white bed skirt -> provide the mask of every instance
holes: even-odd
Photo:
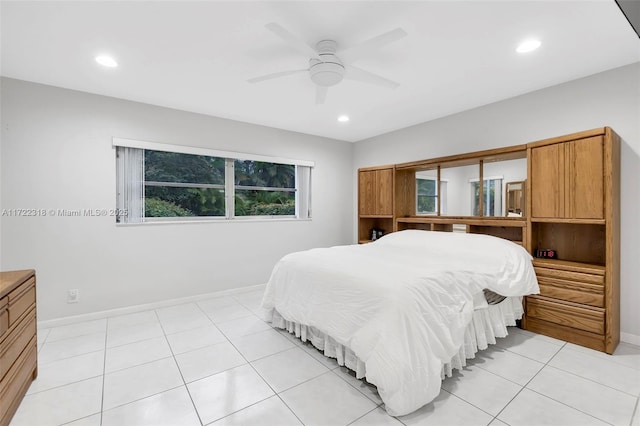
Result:
[[[449,362],[443,365],[441,374],[442,378],[451,376],[454,369],[462,369],[466,364],[466,360],[474,358],[476,353],[487,348],[489,344],[496,344],[496,338],[507,337],[507,326],[516,326],[516,319],[521,319],[523,314],[522,297],[510,297],[498,304],[474,310],[473,317],[465,332],[464,342],[459,351]],[[314,346],[323,352],[325,356],[336,359],[338,364],[354,371],[359,379],[367,377],[365,363],[357,357],[351,349],[337,342],[331,337],[315,328],[289,321],[282,317],[277,311],[273,310],[271,322],[274,327],[285,329],[305,342],[309,341]]]

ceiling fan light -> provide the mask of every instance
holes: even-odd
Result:
[[[333,71],[328,71],[324,72],[320,71],[312,74],[312,80],[318,85],[326,87],[333,86],[339,83],[343,78],[343,76]]]
[[[310,62],[310,70],[309,68],[310,77],[315,84],[326,87],[332,86],[337,84],[344,79],[345,68],[334,55],[330,55],[336,59],[330,62],[323,62],[313,59]]]

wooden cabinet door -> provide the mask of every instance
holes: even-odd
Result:
[[[561,144],[552,144],[531,149],[531,197],[532,217],[537,218],[560,218],[564,217],[564,191],[565,187],[564,182],[564,146]]]
[[[376,170],[370,171],[360,171],[358,179],[359,193],[358,192],[359,208],[359,215],[371,215],[375,214],[376,202],[375,192],[376,182]]]
[[[393,215],[393,169],[383,169],[381,170],[376,170],[375,187],[376,198],[375,213],[373,214],[384,215]]]
[[[565,155],[566,174],[565,207],[566,217],[584,219],[604,219],[604,148],[602,135],[567,143],[568,155]]]
[[[393,169],[388,168],[386,169],[359,171],[358,195],[359,201],[359,215],[393,215]]]
[[[532,208],[532,218],[604,219],[604,143],[602,135],[584,139],[534,148],[531,150]]]

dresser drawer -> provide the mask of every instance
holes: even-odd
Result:
[[[604,285],[586,283],[542,276],[538,276],[538,281],[541,295],[572,302],[603,308],[604,306]]]
[[[35,304],[36,299],[35,286],[35,278],[32,277],[8,294],[8,304],[9,326],[12,326],[22,315],[28,311],[31,306]]]
[[[0,340],[4,335],[7,330],[8,330],[9,323],[8,316],[8,311],[4,308],[0,308]]]
[[[5,298],[0,298],[0,340],[4,334],[8,330],[9,324],[7,307],[8,303],[8,297],[3,297]]]
[[[598,334],[604,334],[605,328],[605,309],[584,307],[573,303],[564,303],[540,296],[528,296],[526,303],[526,315],[532,317],[558,324]]]
[[[542,267],[535,266],[534,268],[538,278],[543,277],[554,278],[585,283],[604,285],[604,275],[598,274],[592,274],[567,270]]]
[[[0,382],[0,425],[8,425],[31,381],[37,364],[37,356],[36,339],[34,337],[15,363],[6,375]]]
[[[0,343],[0,379],[3,378],[11,366],[18,358],[30,341],[36,334],[36,315],[34,308],[24,320],[10,331]]]

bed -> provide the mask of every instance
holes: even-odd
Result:
[[[413,230],[406,230],[389,234],[370,244],[313,249],[284,256],[275,266],[265,290],[262,304],[267,319],[276,327],[287,329],[305,341],[309,340],[326,355],[334,358],[356,372],[356,376],[376,385],[388,413],[396,416],[410,413],[433,400],[439,394],[442,379],[456,368],[462,368],[470,357],[507,334],[506,326],[515,324],[522,314],[521,296],[540,292],[529,254],[520,246],[509,241],[487,235]],[[506,297],[502,302],[490,306],[484,296],[486,290]]]

